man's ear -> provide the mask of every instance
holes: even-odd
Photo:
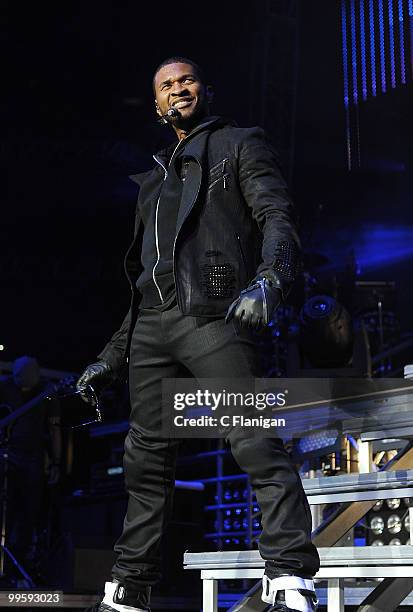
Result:
[[[208,104],[212,103],[214,98],[214,91],[212,86],[211,85],[207,85],[206,88],[206,95]]]

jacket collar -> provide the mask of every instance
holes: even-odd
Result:
[[[201,162],[204,145],[205,144],[198,139],[193,137],[202,132],[209,131],[228,125],[237,125],[235,121],[221,116],[215,115],[217,116],[208,116],[189,133],[185,140],[185,156],[194,158]],[[177,144],[176,141],[160,151],[154,156],[160,160],[164,166],[166,166]],[[139,185],[141,185],[145,178],[150,175],[153,170],[152,170],[128,176],[131,180]]]
[[[195,157],[198,158],[197,154],[197,147],[193,141],[195,136],[201,132],[205,131],[209,131],[228,124],[236,125],[235,122],[229,119],[217,115],[215,116],[208,116],[189,133],[185,140],[185,156]],[[164,164],[168,162],[177,144],[176,141],[158,152],[154,157],[159,158]]]

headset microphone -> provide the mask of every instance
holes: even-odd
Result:
[[[168,109],[167,113],[166,113],[159,118],[159,121],[164,124],[169,122],[173,119],[181,116],[180,112],[176,108],[172,107]]]
[[[179,117],[180,116],[180,112],[174,107],[172,107],[167,111],[166,116],[166,117],[171,118]]]

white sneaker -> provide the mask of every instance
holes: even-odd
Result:
[[[314,583],[312,579],[304,579],[300,577],[291,575],[282,575],[275,578],[271,579],[264,573],[262,584],[262,601],[273,605],[270,612],[315,612],[318,607],[318,602],[314,588]]]
[[[103,599],[99,606],[98,611],[101,612],[150,612],[149,603],[151,587],[147,587],[145,591],[140,591],[132,589],[117,581],[105,582],[105,594]]]

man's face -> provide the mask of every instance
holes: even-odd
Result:
[[[179,111],[180,117],[174,119],[170,122],[178,127],[183,127],[192,123],[208,114],[208,100],[205,86],[202,84],[193,66],[185,63],[174,63],[161,68],[156,75],[154,82],[157,111],[159,115],[164,115],[173,106]]]

